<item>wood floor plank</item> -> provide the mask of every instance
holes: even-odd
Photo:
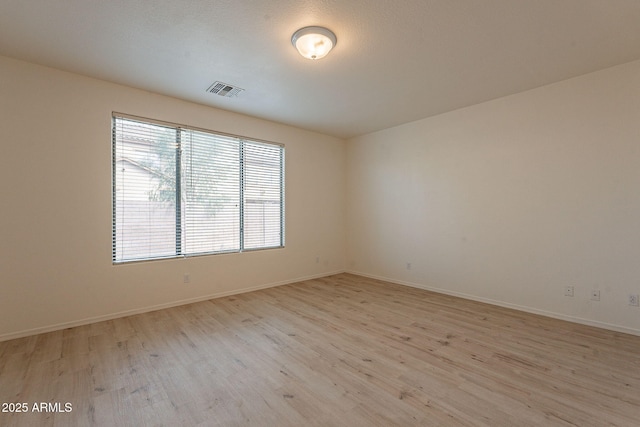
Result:
[[[640,426],[640,337],[580,325],[348,274],[327,277],[0,343],[0,403],[28,403],[28,413],[0,413],[0,426],[378,426]],[[72,405],[72,411],[33,411],[40,404]]]

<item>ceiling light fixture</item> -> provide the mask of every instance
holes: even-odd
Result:
[[[293,45],[303,57],[314,60],[322,58],[327,55],[332,48],[336,45],[337,39],[334,33],[324,27],[310,26],[297,30],[292,36],[291,41]]]

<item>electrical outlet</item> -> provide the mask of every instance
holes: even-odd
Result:
[[[569,297],[573,297],[574,295],[574,287],[569,285],[564,287],[564,295]]]
[[[598,301],[600,300],[600,291],[598,290],[592,290],[591,293],[591,300]]]
[[[628,297],[628,304],[631,306],[639,306],[639,295],[637,294],[629,294]]]
[[[190,283],[190,274],[186,273],[183,276],[183,283],[187,284]]]
[[[411,270],[412,266],[410,262],[409,262],[407,263],[406,264],[406,268],[407,270]]]

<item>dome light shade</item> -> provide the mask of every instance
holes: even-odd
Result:
[[[327,55],[332,48],[336,45],[337,41],[335,34],[326,28],[314,26],[300,28],[293,35],[291,41],[293,45],[303,57],[314,60],[322,58]]]

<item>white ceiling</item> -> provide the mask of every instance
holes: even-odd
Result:
[[[640,59],[640,0],[179,0],[0,0],[0,54],[192,101],[345,138],[371,132],[525,90],[630,61]],[[289,42],[293,31],[308,25],[325,25],[337,34],[337,47],[323,60],[311,61],[300,57]],[[246,89],[236,98],[225,98],[205,92],[216,79]]]

